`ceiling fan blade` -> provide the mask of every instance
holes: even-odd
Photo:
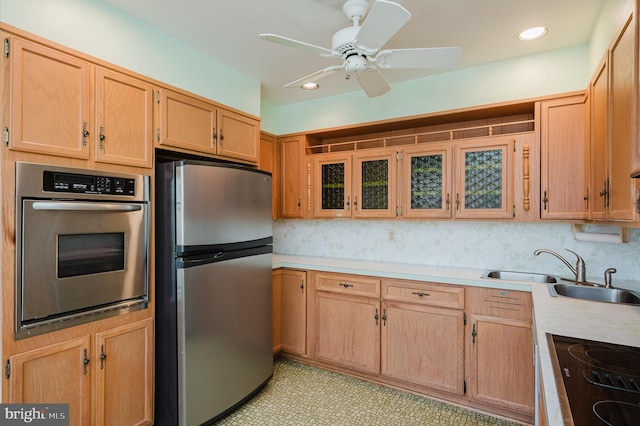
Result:
[[[282,36],[277,35],[273,34],[260,34],[259,37],[263,40],[303,50],[309,53],[322,55],[323,56],[340,56],[338,53],[326,48],[314,45]]]
[[[328,67],[297,80],[287,84],[283,87],[287,88],[294,87],[299,87],[305,84],[305,83],[316,82],[322,78],[329,76],[335,72],[344,68],[344,64]]]
[[[366,51],[370,54],[374,54],[394,35],[402,28],[411,17],[410,12],[400,5],[391,1],[383,0],[377,0],[372,6],[363,23],[356,37],[356,44],[362,49]]]
[[[460,60],[461,54],[461,49],[457,47],[445,47],[441,48],[418,48],[402,49],[382,50],[375,58],[375,63],[381,68],[386,69],[390,68],[409,69],[446,69],[451,68]]]
[[[390,86],[376,67],[370,67],[365,71],[357,75],[357,81],[369,97],[376,97],[384,94],[390,90]]]

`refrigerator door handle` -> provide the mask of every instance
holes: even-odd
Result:
[[[190,267],[197,266],[200,264],[205,264],[212,263],[212,261],[217,261],[222,259],[225,255],[225,251],[221,251],[212,255],[201,258],[192,258],[182,259],[182,263],[183,267]]]

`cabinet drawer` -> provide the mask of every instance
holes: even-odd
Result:
[[[467,289],[467,301],[470,312],[476,314],[522,320],[532,320],[532,301],[531,294],[527,292],[503,289],[483,288],[474,288]]]
[[[379,297],[380,293],[380,279],[376,278],[356,275],[325,273],[318,273],[316,276],[316,291],[327,291],[345,294],[358,295],[372,297]]]
[[[453,286],[429,283],[408,281],[384,280],[382,284],[382,295],[383,299],[396,301],[414,303],[458,309],[464,309],[464,288]]]

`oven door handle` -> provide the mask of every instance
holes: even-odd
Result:
[[[76,202],[61,202],[37,201],[32,204],[32,208],[35,210],[62,211],[88,211],[107,212],[127,212],[138,211],[142,209],[142,205],[132,204],[106,203]]]

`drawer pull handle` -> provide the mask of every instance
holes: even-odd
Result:
[[[351,284],[344,283],[340,283],[339,285],[345,288],[353,287],[353,285]]]
[[[430,294],[429,293],[417,292],[413,292],[411,293],[420,297],[426,296],[430,296]]]

